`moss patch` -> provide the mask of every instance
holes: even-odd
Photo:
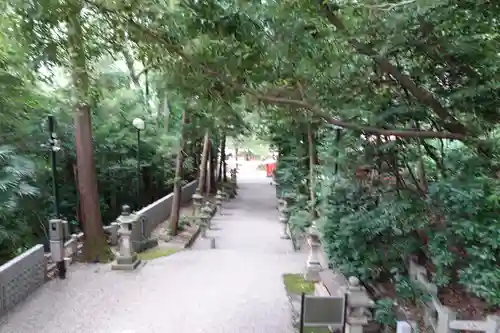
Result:
[[[159,258],[168,256],[180,251],[182,251],[180,249],[172,248],[161,248],[157,247],[137,254],[139,260],[151,260]]]
[[[284,274],[283,279],[287,292],[294,294],[300,295],[301,293],[312,294],[314,293],[314,283],[310,282],[304,280],[303,276],[300,274]],[[318,333],[322,333],[319,330]]]

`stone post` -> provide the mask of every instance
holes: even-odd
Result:
[[[310,248],[308,258],[306,264],[306,272],[304,276],[305,280],[313,282],[317,282],[321,280],[319,274],[322,269],[321,264],[319,258],[320,244],[319,233],[317,229],[316,223],[314,220],[311,226],[308,231],[308,243]]]
[[[208,216],[208,217],[205,222],[205,225],[206,229],[210,229],[211,227],[211,218],[213,214],[213,211],[210,205],[210,201],[206,201],[204,206],[201,208],[201,212],[202,216]]]
[[[282,223],[282,234],[280,238],[283,239],[290,239],[290,237],[288,234],[287,228],[288,226],[288,218],[286,214],[282,213],[279,218],[279,222]]]
[[[438,312],[437,324],[436,331],[438,333],[450,333],[455,332],[448,326],[451,321],[456,319],[456,314],[451,308],[444,306],[442,306]]]
[[[139,265],[141,261],[137,259],[137,256],[133,248],[131,239],[133,224],[138,223],[139,217],[135,214],[130,214],[130,206],[124,205],[122,209],[122,214],[116,221],[121,225],[118,231],[119,237],[119,255],[115,263],[113,263],[112,268],[114,270],[134,270]]]
[[[217,208],[218,213],[219,211],[219,215],[222,215],[222,204],[223,198],[222,191],[218,189],[217,194],[215,198],[217,200],[215,201]]]
[[[76,234],[71,234],[71,255],[75,261],[77,260],[78,252],[78,235]]]
[[[201,212],[201,209],[203,197],[197,190],[192,196],[193,206],[193,215],[198,218]]]
[[[230,174],[230,178],[232,182],[236,184],[237,172],[235,168],[233,168],[232,170],[231,168]]]
[[[233,169],[231,169],[230,176],[230,180],[231,180],[233,196],[236,196],[237,194],[237,172],[235,168]]]
[[[346,333],[363,333],[363,326],[367,325],[373,318],[370,309],[374,307],[375,303],[368,295],[367,291],[361,284],[358,278],[351,276],[348,280],[348,284],[346,292],[347,300]]]
[[[487,321],[487,327],[488,327],[485,333],[495,333],[499,331],[500,327],[500,316],[492,315],[488,315],[487,318],[486,323]]]
[[[201,237],[203,238],[207,238],[207,230],[209,226],[208,226],[210,219],[210,213],[207,206],[203,207],[201,210],[200,216],[199,214],[200,219]]]
[[[284,212],[284,211],[286,208],[287,204],[286,200],[280,198],[278,201],[278,210],[280,213]]]
[[[62,220],[63,231],[64,235],[64,240],[66,240],[68,239],[70,235],[69,232],[70,232],[69,228],[69,224],[67,220]]]

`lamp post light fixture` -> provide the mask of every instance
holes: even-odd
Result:
[[[132,125],[136,128],[137,134],[137,154],[136,158],[137,162],[137,176],[136,197],[136,207],[138,211],[140,208],[141,183],[140,150],[140,132],[145,129],[145,124],[143,119],[139,118],[135,118],[132,122]]]

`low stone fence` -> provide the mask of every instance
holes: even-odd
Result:
[[[45,262],[43,245],[38,244],[20,255],[6,263],[0,266],[0,316],[2,316],[40,287],[45,281],[45,273],[46,269]]]
[[[173,193],[172,193],[152,203],[136,212],[135,214],[139,216],[139,223],[133,224],[131,239],[135,252],[140,252],[149,247],[156,245],[155,240],[150,240],[152,233],[160,224],[164,222],[170,217],[173,198]],[[182,187],[181,194],[181,205],[189,203],[196,190],[197,185],[197,181],[195,180]]]
[[[39,244],[28,250],[0,267],[0,316],[4,314],[13,307],[24,299],[45,282],[55,277],[56,271],[56,265],[52,260],[51,253],[44,253],[43,245]],[[172,204],[173,194],[170,194],[143,208],[135,214],[141,215],[141,223],[137,225],[137,230],[135,230],[135,238],[132,243],[143,244],[142,240],[150,238],[151,234],[155,228],[169,218]],[[64,245],[64,251],[65,261],[67,265],[79,259],[82,254],[84,233],[71,234]],[[118,233],[119,223],[114,222],[109,225],[104,227],[109,245],[117,245],[118,241]],[[181,194],[181,204],[187,204],[190,200],[196,189],[197,181],[193,181],[183,186]],[[137,250],[141,250],[138,244]]]
[[[465,331],[478,332],[495,333],[500,332],[500,316],[488,315],[484,320],[463,320],[457,319],[457,314],[451,309],[442,305],[437,296],[438,288],[427,280],[427,272],[425,268],[419,265],[414,261],[409,259],[409,275],[411,280],[418,285],[429,294],[431,299],[425,306],[424,323],[428,329],[432,330],[436,333],[448,333],[452,331]]]

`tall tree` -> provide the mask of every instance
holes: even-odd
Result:
[[[105,236],[102,223],[96,173],[93,152],[92,132],[89,87],[90,87],[87,69],[85,45],[81,20],[82,4],[79,0],[74,0],[69,5],[67,21],[68,27],[68,44],[71,63],[71,70],[75,95],[74,117],[75,127],[75,138],[78,174],[78,187],[80,194],[82,219],[85,236],[84,249],[85,258],[89,261],[105,261],[109,260],[110,253]]]
[[[226,168],[226,134],[224,133],[223,132],[222,136],[220,152],[220,158],[219,167],[218,180],[219,182],[223,181],[225,182],[227,181]]]
[[[197,192],[201,194],[202,194],[206,184],[207,164],[209,152],[210,142],[210,133],[208,129],[207,129],[204,136],[203,143],[203,147],[200,166],[199,171],[199,178]]]
[[[176,163],[174,184],[172,206],[171,210],[170,223],[170,231],[173,236],[177,235],[178,230],[178,226],[180,215],[181,194],[182,184],[182,179],[181,179],[183,172],[184,153],[183,149],[185,144],[184,134],[187,121],[186,109],[183,109],[182,113],[182,117],[180,127],[179,147],[177,152]]]

